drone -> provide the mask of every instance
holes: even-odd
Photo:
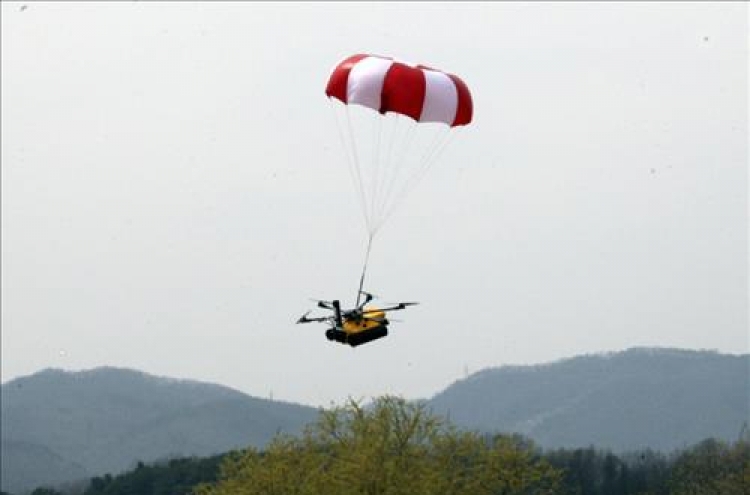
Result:
[[[325,301],[317,299],[317,307],[333,311],[333,315],[318,317],[308,317],[312,309],[300,317],[297,323],[307,323],[316,322],[325,323],[332,326],[324,332],[328,340],[350,345],[354,347],[379,339],[388,335],[388,327],[390,323],[385,314],[390,311],[401,310],[419,303],[413,302],[402,302],[385,308],[365,307],[368,303],[374,299],[373,295],[360,290],[365,299],[361,303],[358,301],[354,309],[342,310],[339,300]]]

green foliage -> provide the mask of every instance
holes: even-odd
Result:
[[[204,484],[196,489],[197,495],[290,494],[360,494],[364,495],[431,494],[442,493],[475,495],[488,494],[553,494],[559,486],[560,474],[527,446],[520,444],[514,437],[498,436],[489,439],[476,433],[459,431],[426,411],[425,405],[410,403],[400,398],[386,396],[376,400],[372,407],[364,408],[352,400],[344,406],[322,411],[317,421],[306,429],[302,437],[278,436],[263,453],[252,449],[226,458],[222,466],[220,481],[215,484]]]
[[[386,395],[365,408],[353,400],[343,406],[320,411],[317,419],[298,436],[278,435],[263,451],[253,448],[204,459],[177,459],[151,465],[140,463],[129,473],[93,478],[85,490],[38,488],[30,495],[174,495],[190,493],[197,495],[249,494],[348,495],[450,494],[525,495],[750,495],[750,441],[744,439],[732,444],[713,439],[706,440],[688,449],[668,455],[649,450],[619,455],[591,448],[541,452],[530,440],[518,435],[485,435],[458,429],[430,412],[425,405]]]
[[[31,492],[31,495],[63,495],[63,493],[59,491],[52,488],[42,487],[40,487]]]
[[[198,459],[187,458],[171,460],[167,462],[148,466],[142,463],[138,463],[137,467],[131,472],[114,477],[108,474],[102,477],[93,478],[84,495],[182,495],[190,492],[195,485],[216,481],[222,456],[215,456],[210,458]]]
[[[643,451],[618,457],[611,453],[598,451],[593,448],[572,450],[559,450],[548,452],[543,456],[555,467],[564,472],[560,495],[750,495],[750,442],[743,440],[730,444],[713,439],[708,439],[688,449],[668,456],[650,451]]]
[[[677,459],[674,466],[670,483],[670,495],[707,495],[711,494],[734,495],[750,495],[750,442],[743,440],[739,441],[732,445],[717,440],[709,439],[681,454]]]
[[[569,450],[563,449],[547,452],[544,456],[551,464],[563,471],[563,487],[559,495],[645,495],[668,495],[667,484],[670,473],[670,463],[664,455],[649,451],[645,451],[619,456],[591,448]]]

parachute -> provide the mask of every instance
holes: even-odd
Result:
[[[377,55],[357,54],[338,62],[330,75],[325,92],[334,110],[337,125],[347,157],[347,161],[368,236],[367,249],[360,285],[361,291],[373,238],[397,207],[422,179],[458,130],[473,120],[473,101],[468,87],[458,76],[428,67]]]

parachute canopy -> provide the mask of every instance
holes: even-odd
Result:
[[[337,64],[330,75],[325,92],[333,108],[356,193],[370,240],[390,216],[395,209],[411,192],[426,174],[453,135],[472,121],[473,113],[472,97],[466,84],[457,76],[421,65],[417,65],[378,55],[356,54],[345,59]]]
[[[393,112],[407,116],[418,122],[433,122],[444,123],[451,127],[467,125],[472,119],[473,107],[471,95],[467,86],[458,76],[420,65],[413,65],[387,57],[363,54],[356,54],[345,59],[337,65],[330,76],[326,89],[326,95],[330,98],[335,98],[345,104],[356,104],[370,108],[382,114]]]

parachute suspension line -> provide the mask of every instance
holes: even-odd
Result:
[[[371,200],[372,210],[372,227],[370,233],[374,235],[383,216],[382,201],[381,199],[384,194],[384,186],[386,181],[391,175],[393,167],[393,146],[397,136],[396,132],[398,127],[399,119],[394,113],[386,113],[383,119],[378,119],[381,129],[385,130],[378,135],[378,144],[377,146],[379,159],[375,168],[374,177],[373,181],[374,185],[373,194]],[[383,133],[382,140],[383,144],[381,146],[381,136]]]
[[[442,152],[457,131],[451,131],[451,128],[445,127],[442,132],[436,134],[431,145],[423,155],[417,167],[415,167],[415,172],[403,186],[403,191],[402,196],[408,194],[424,177],[442,153]]]
[[[427,171],[425,165],[435,153],[444,139],[451,129],[445,126],[441,126],[431,137],[427,147],[423,145],[418,147],[417,151],[421,151],[421,156],[414,155],[410,156],[408,166],[398,167],[401,174],[398,180],[392,181],[387,193],[382,200],[383,204],[382,208],[383,214],[380,219],[377,228],[385,223],[390,217],[400,203],[403,197],[410,191],[409,184],[413,182],[415,177],[424,176]]]
[[[399,176],[405,174],[403,164],[408,156],[415,139],[417,124],[415,120],[408,119],[409,125],[405,131],[403,131],[400,144],[396,146],[398,151],[395,159],[389,159],[390,170],[386,176],[385,187],[380,195],[378,211],[381,212],[374,230],[377,231],[385,222],[389,208],[388,203],[389,198],[399,182]]]
[[[384,172],[384,177],[388,177],[387,172],[392,168],[392,160],[394,148],[394,144],[398,135],[398,131],[399,123],[404,119],[400,119],[396,114],[390,114],[393,121],[393,125],[389,127],[391,128],[390,138],[388,141],[388,148],[385,161],[386,169]]]
[[[409,159],[409,154],[416,137],[417,122],[413,120],[409,120],[409,126],[406,130],[399,146],[399,152],[396,158],[393,162],[392,172],[386,191],[388,194],[384,195],[381,207],[384,210],[387,203],[387,198],[390,193],[397,185],[399,176],[403,174],[403,170],[408,167]]]
[[[431,151],[425,154],[419,168],[416,173],[411,176],[409,180],[402,188],[389,207],[389,210],[383,219],[383,223],[388,220],[392,214],[408,195],[421,181],[427,174],[430,168],[436,163],[443,152],[461,128],[460,127],[454,130],[448,129],[435,139],[436,145]]]
[[[367,209],[366,196],[362,177],[362,173],[356,143],[354,137],[355,136],[351,120],[351,114],[348,106],[346,106],[346,110],[347,126],[349,134],[353,157],[354,157],[355,170],[361,198],[360,199],[362,205],[366,226],[369,233],[371,230],[371,219]]]
[[[430,168],[437,162],[439,157],[445,149],[450,141],[454,138],[459,130],[451,130],[453,131],[443,133],[439,138],[439,142],[431,152],[425,155],[417,173],[413,174],[399,192],[399,194],[393,201],[386,219],[395,211],[398,205],[402,203],[407,196],[411,193],[427,174]]]
[[[332,101],[331,106],[341,142],[346,156],[346,162],[349,170],[349,174],[355,188],[361,189],[361,181],[357,180],[358,175],[357,171],[359,170],[356,148],[354,141],[354,137],[350,122],[347,128],[341,121],[340,113],[335,106],[338,104]],[[365,204],[361,193],[356,195],[359,201],[361,212],[366,224],[368,224],[368,218]],[[342,105],[347,114],[348,119],[348,108]]]
[[[375,145],[372,150],[373,158],[373,162],[370,168],[370,196],[369,198],[370,208],[369,212],[370,224],[368,224],[368,232],[372,235],[373,224],[377,221],[377,212],[375,209],[375,203],[378,192],[379,178],[379,172],[381,161],[381,142],[383,131],[383,118],[374,119],[374,126],[375,137],[374,141]]]
[[[364,261],[357,294],[355,307],[359,308],[362,293],[365,276],[370,254],[374,235],[373,233],[368,234],[368,239]]]
[[[385,205],[383,209],[388,213],[395,208],[398,198],[406,193],[402,192],[407,188],[409,183],[412,182],[414,177],[421,174],[424,167],[424,163],[436,149],[441,138],[445,136],[449,128],[445,127],[441,127],[432,137],[430,144],[423,151],[421,159],[415,161],[409,166],[404,168],[404,174],[402,180],[398,181],[398,184],[394,183],[393,187],[389,190],[389,194],[384,201]],[[394,201],[390,199],[395,192]],[[386,213],[385,217],[390,216]]]

